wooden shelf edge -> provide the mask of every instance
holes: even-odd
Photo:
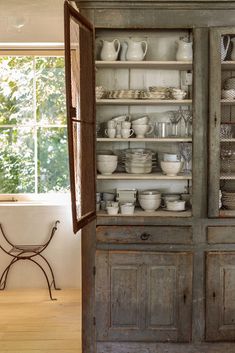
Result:
[[[96,138],[97,142],[164,142],[192,142],[192,138],[126,138],[128,139],[122,138]],[[235,139],[234,140],[235,142]]]
[[[235,210],[219,210],[219,216],[222,217],[231,217],[235,218]]]
[[[97,60],[94,65],[98,68],[134,68],[132,69],[139,68],[157,68],[164,69],[162,68],[169,69],[174,69],[176,70],[183,69],[185,70],[192,69],[193,65],[192,61],[157,61],[153,60],[143,61],[103,61]]]
[[[179,212],[169,211],[164,210],[160,209],[150,213],[140,209],[136,209],[133,215],[124,215],[120,213],[119,213],[116,215],[108,215],[106,211],[99,211],[97,212],[97,216],[104,217],[175,217],[179,218],[188,217],[192,217],[192,210],[187,210]]]
[[[144,99],[97,99],[96,102],[97,105],[189,105],[193,104],[191,99],[177,100],[164,100]],[[235,100],[234,103],[235,105]]]
[[[190,180],[192,179],[192,175],[181,175],[171,176],[167,176],[161,173],[138,174],[119,173],[114,173],[110,175],[107,175],[97,174],[97,180]]]

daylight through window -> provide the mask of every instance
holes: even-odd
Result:
[[[64,192],[68,190],[68,161],[65,92],[64,58],[60,56],[48,56],[23,55],[19,56],[0,56],[0,194]]]

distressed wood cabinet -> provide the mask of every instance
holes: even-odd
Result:
[[[222,102],[221,97],[221,85],[224,79],[233,75],[234,63],[229,60],[221,64],[220,44],[222,35],[235,36],[235,1],[168,1],[147,0],[126,1],[112,0],[108,1],[76,0],[80,12],[79,17],[70,9],[75,24],[80,23],[80,28],[75,27],[75,35],[67,48],[71,55],[67,59],[67,77],[72,78],[72,85],[67,82],[70,93],[67,105],[70,136],[70,165],[73,196],[74,230],[82,228],[83,330],[83,353],[134,353],[138,352],[161,353],[235,353],[234,308],[234,263],[235,245],[234,234],[235,224],[234,213],[219,209],[219,189],[223,188],[225,180],[220,169],[221,145],[235,142],[220,140],[221,123],[227,123],[226,119],[233,121],[234,102]],[[148,71],[154,70],[152,77],[158,81],[156,70],[168,71],[168,81],[175,75],[174,71],[181,71],[179,63],[169,69],[169,63],[151,62],[152,67],[144,68],[150,63],[136,65],[134,69],[128,63],[102,64],[94,54],[96,45],[92,48],[92,39],[120,34],[167,33],[190,33],[193,37],[193,63],[184,70],[193,72],[192,104],[193,116],[193,137],[191,142],[193,147],[192,176],[189,181],[192,188],[192,208],[189,213],[179,216],[156,212],[150,215],[140,212],[133,216],[109,216],[95,212],[95,187],[101,191],[114,188],[119,184],[142,188],[158,188],[164,179],[132,178],[99,178],[96,186],[94,147],[107,149],[124,141],[107,141],[104,136],[95,137],[95,117],[104,123],[110,115],[111,106],[105,102],[95,101],[95,64],[98,70],[96,76],[101,84],[120,85],[120,71],[125,84],[149,82]],[[116,112],[125,114],[146,109],[147,113],[157,107],[162,111],[175,108],[175,102],[169,106],[153,104],[154,108],[149,108],[148,104],[137,104],[133,108],[131,102],[122,107],[123,101],[113,107]],[[173,151],[181,141],[162,142],[149,140],[134,142],[150,146],[157,151],[168,145]],[[163,183],[173,191],[181,191],[187,181],[167,179]],[[155,36],[153,49],[160,37]],[[233,180],[229,184],[233,189]],[[71,68],[76,63],[71,75]],[[128,146],[134,141],[127,141]]]
[[[96,298],[97,307],[96,311],[97,323],[97,339],[103,341],[160,341],[189,342],[191,335],[191,327],[189,324],[191,320],[192,292],[192,258],[191,254],[183,253],[152,253],[136,251],[97,251],[97,268],[98,268],[96,289],[97,293]]]

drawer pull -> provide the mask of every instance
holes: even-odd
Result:
[[[151,235],[148,233],[142,233],[140,236],[141,240],[148,240],[149,239]]]

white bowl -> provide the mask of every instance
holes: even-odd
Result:
[[[166,161],[161,161],[160,163],[162,171],[168,176],[176,176],[181,170],[183,166],[183,162],[177,161],[178,162]]]
[[[97,161],[112,162],[117,161],[118,157],[115,155],[97,155]]]
[[[149,120],[149,117],[147,116],[142,116],[144,117],[140,117],[138,118],[132,119],[132,125],[141,125],[148,124]]]
[[[167,210],[174,211],[181,211],[185,210],[185,201],[179,200],[175,201],[166,201],[166,206]]]
[[[103,175],[110,175],[116,170],[117,166],[117,160],[112,162],[97,161],[97,170]]]
[[[153,195],[153,196],[155,195],[161,197],[161,195],[160,191],[152,189],[153,190],[149,189],[151,190],[145,190],[139,191],[139,196],[146,196],[146,195],[148,196]]]
[[[142,209],[144,209],[145,212],[152,212],[159,208],[161,203],[161,198],[155,199],[147,199],[139,198],[139,203]]]
[[[114,215],[118,214],[119,208],[118,207],[110,206],[106,208],[108,214],[110,215]]]
[[[174,162],[179,161],[179,156],[177,154],[165,153],[163,155],[163,161],[172,161]]]
[[[147,134],[150,134],[153,130],[152,126],[147,124],[133,124],[132,122],[132,127],[134,131],[137,138],[145,138],[143,137]]]
[[[222,98],[227,99],[234,99],[235,97],[235,89],[229,89],[227,90],[222,90],[221,94],[222,96]]]
[[[121,212],[121,214],[128,215],[133,215],[134,213],[135,205],[134,205],[130,203],[125,203],[127,204],[124,204],[120,206]]]

